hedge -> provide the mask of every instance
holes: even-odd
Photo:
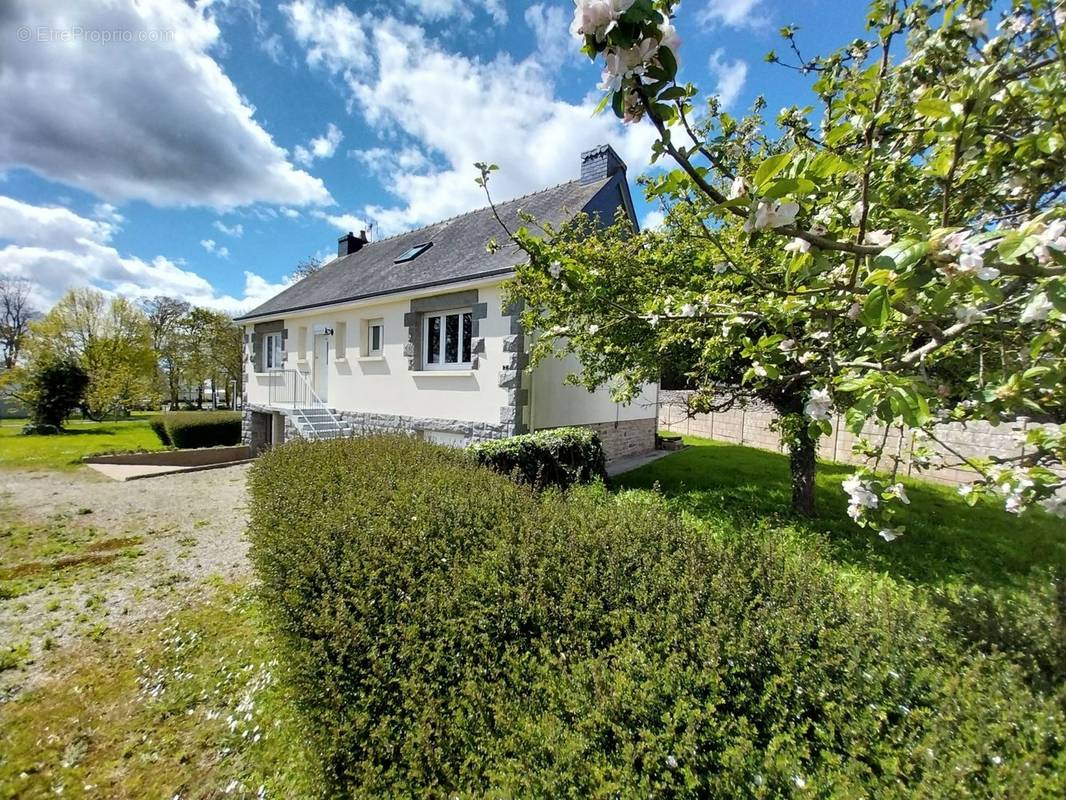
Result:
[[[605,457],[598,434],[588,428],[564,427],[473,444],[469,450],[476,462],[525,483],[539,488],[554,486],[564,490],[575,484],[586,483],[599,479],[606,480]]]
[[[1027,687],[1020,673],[1000,656],[961,651],[949,638],[936,611],[911,601],[868,595],[843,585],[819,555],[785,547],[778,535],[699,529],[675,516],[651,493],[608,494],[603,486],[540,494],[470,462],[463,454],[401,436],[288,444],[261,457],[250,474],[250,541],[264,606],[279,644],[278,660],[320,770],[325,796],[526,797],[775,797],[807,792],[822,796],[1063,796],[1062,710]]]
[[[168,413],[153,419],[150,425],[165,445],[183,449],[238,445],[241,440],[241,416],[240,412],[216,411]]]
[[[164,446],[172,446],[172,442],[166,429],[166,420],[161,416],[157,416],[149,419],[149,425],[151,429],[157,436]]]

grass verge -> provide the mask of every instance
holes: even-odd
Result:
[[[166,449],[150,427],[148,417],[135,417],[131,419],[112,422],[72,421],[67,423],[65,431],[55,436],[22,435],[21,430],[26,420],[5,420],[0,426],[0,468],[51,469],[59,470],[76,468],[84,457],[114,452],[158,451]]]

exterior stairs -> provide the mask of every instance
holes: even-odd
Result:
[[[308,440],[322,440],[349,437],[352,433],[352,425],[340,417],[334,409],[323,406],[315,407],[298,408],[291,410],[290,415],[301,437]]]

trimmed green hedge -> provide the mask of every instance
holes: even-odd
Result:
[[[318,754],[326,796],[513,797],[772,797],[798,794],[849,797],[1063,796],[1063,711],[1027,688],[1022,675],[1001,656],[965,653],[952,644],[938,611],[844,587],[819,555],[790,547],[780,535],[698,529],[675,516],[650,492],[610,496],[602,486],[540,494],[470,462],[463,454],[399,436],[288,444],[263,456],[252,469],[249,539],[263,600],[282,650],[278,657],[312,748]]]
[[[156,416],[149,420],[149,425],[151,429],[157,436],[164,446],[173,446],[166,428],[166,421],[164,417],[160,416]]]
[[[153,430],[165,445],[183,449],[239,445],[241,440],[241,412],[217,411],[201,411],[199,412],[178,412],[165,414],[155,418],[150,423]]]
[[[564,427],[474,444],[469,449],[476,462],[537,488],[553,486],[564,490],[577,483],[588,483],[597,479],[606,480],[605,457],[599,437],[593,430],[580,427]]]

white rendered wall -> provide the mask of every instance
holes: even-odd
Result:
[[[531,400],[533,429],[597,423],[616,422],[657,417],[658,411],[656,403],[657,387],[654,383],[646,385],[642,393],[626,406],[612,401],[607,388],[602,388],[590,393],[585,388],[564,383],[564,379],[568,374],[580,372],[580,364],[572,354],[561,358],[544,359],[533,372]]]
[[[479,422],[500,423],[500,408],[508,404],[507,392],[497,384],[504,360],[502,338],[509,333],[510,319],[502,317],[500,286],[484,285],[479,288],[479,301],[487,304],[488,316],[480,321],[479,336],[485,339],[485,353],[480,356],[478,369],[451,374],[447,371],[410,372],[404,349],[409,337],[403,316],[410,311],[411,294],[400,300],[354,304],[330,310],[284,316],[287,331],[285,369],[297,369],[311,376],[314,326],[319,325],[334,329],[332,358],[328,374],[328,405],[341,411],[354,411]],[[271,378],[267,373],[252,374],[253,365],[248,364],[248,403],[267,405]],[[381,357],[367,357],[367,322],[379,318],[384,320],[384,345]],[[419,296],[440,295],[470,287],[450,286],[423,293]]]

